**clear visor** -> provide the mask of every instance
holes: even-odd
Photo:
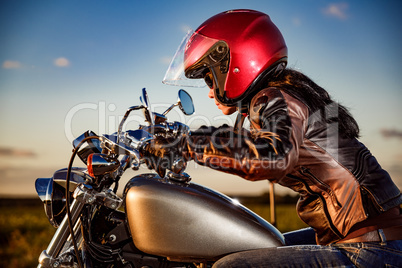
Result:
[[[211,57],[211,50],[215,49],[215,45],[220,42],[219,40],[207,37],[203,35],[196,33],[192,30],[190,30],[183,39],[172,60],[162,82],[165,84],[177,86],[196,87],[205,87],[206,84],[202,76],[196,76],[190,79],[185,74],[185,70],[197,67],[198,68],[209,68],[218,63],[226,55],[219,55],[219,59]],[[207,60],[205,56],[209,56]]]

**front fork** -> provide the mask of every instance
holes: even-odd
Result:
[[[80,241],[82,237],[80,232],[81,224],[79,219],[85,204],[92,205],[98,205],[110,208],[116,210],[122,205],[122,199],[110,190],[107,190],[100,192],[95,191],[90,185],[79,184],[74,192],[74,199],[70,207],[72,223],[74,227],[74,234],[78,241]],[[39,258],[39,263],[38,268],[55,268],[60,266],[65,267],[74,267],[74,260],[68,259],[71,255],[71,254],[64,259],[60,257],[60,253],[64,252],[72,246],[72,240],[70,234],[69,225],[67,216],[66,215],[55,233],[47,249],[42,252]]]
[[[46,250],[42,251],[42,252],[39,258],[39,264],[36,268],[52,268],[59,267],[61,263],[59,261],[58,257],[64,245],[71,246],[71,239],[68,220],[66,215],[62,222],[56,231],[53,237]],[[71,214],[72,218],[72,223],[74,226],[74,231],[75,235],[78,235],[80,230],[81,224],[79,220],[78,220],[84,206],[84,204],[74,199],[70,207]]]

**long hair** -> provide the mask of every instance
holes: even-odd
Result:
[[[282,73],[280,77],[272,81],[267,82],[269,87],[276,87],[283,90],[288,94],[303,102],[309,109],[311,114],[319,111],[324,114],[329,107],[334,107],[335,104],[338,109],[336,116],[326,117],[327,123],[338,123],[339,129],[339,133],[342,137],[353,138],[359,138],[359,126],[348,110],[342,105],[332,100],[327,91],[313,82],[310,78],[298,71],[287,68]]]

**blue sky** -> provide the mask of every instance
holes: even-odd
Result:
[[[36,177],[51,177],[53,170],[67,166],[71,151],[70,138],[90,129],[98,133],[115,131],[119,118],[129,106],[137,105],[141,88],[146,87],[157,112],[175,101],[178,88],[164,85],[161,82],[171,58],[188,28],[195,28],[209,17],[225,10],[240,8],[254,9],[267,13],[282,32],[289,48],[289,66],[299,69],[329,91],[333,97],[351,109],[362,129],[362,140],[402,187],[402,141],[401,74],[402,20],[400,15],[401,1],[326,1],[322,0],[280,1],[263,0],[259,1],[93,1],[10,1],[0,0],[0,122],[2,130],[0,136],[0,195],[13,194],[34,194],[33,183]],[[194,181],[231,194],[240,191],[257,193],[267,188],[267,182],[251,183],[235,177],[197,167],[189,167]],[[196,115],[183,119],[193,127],[204,123],[217,125],[229,122],[207,97],[207,89],[186,88],[195,101]],[[139,116],[132,118],[128,127],[136,127]],[[172,119],[177,120],[184,118],[176,111],[171,114]]]

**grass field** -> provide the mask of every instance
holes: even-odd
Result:
[[[49,223],[45,215],[42,204],[39,199],[21,203],[17,201],[14,202],[0,203],[0,267],[11,267],[15,268],[32,267],[36,267],[38,258],[42,250],[46,248],[56,230]],[[285,232],[301,228],[306,226],[296,215],[294,204],[277,205],[277,227],[281,232]],[[246,204],[246,206],[253,211],[269,221],[269,217],[270,213],[268,205],[254,204]]]
[[[47,245],[50,241],[56,229],[50,225],[46,217],[41,203],[39,201],[39,205],[8,207],[1,207],[0,214],[0,267],[36,267],[37,265],[38,258],[42,250],[46,249]]]

